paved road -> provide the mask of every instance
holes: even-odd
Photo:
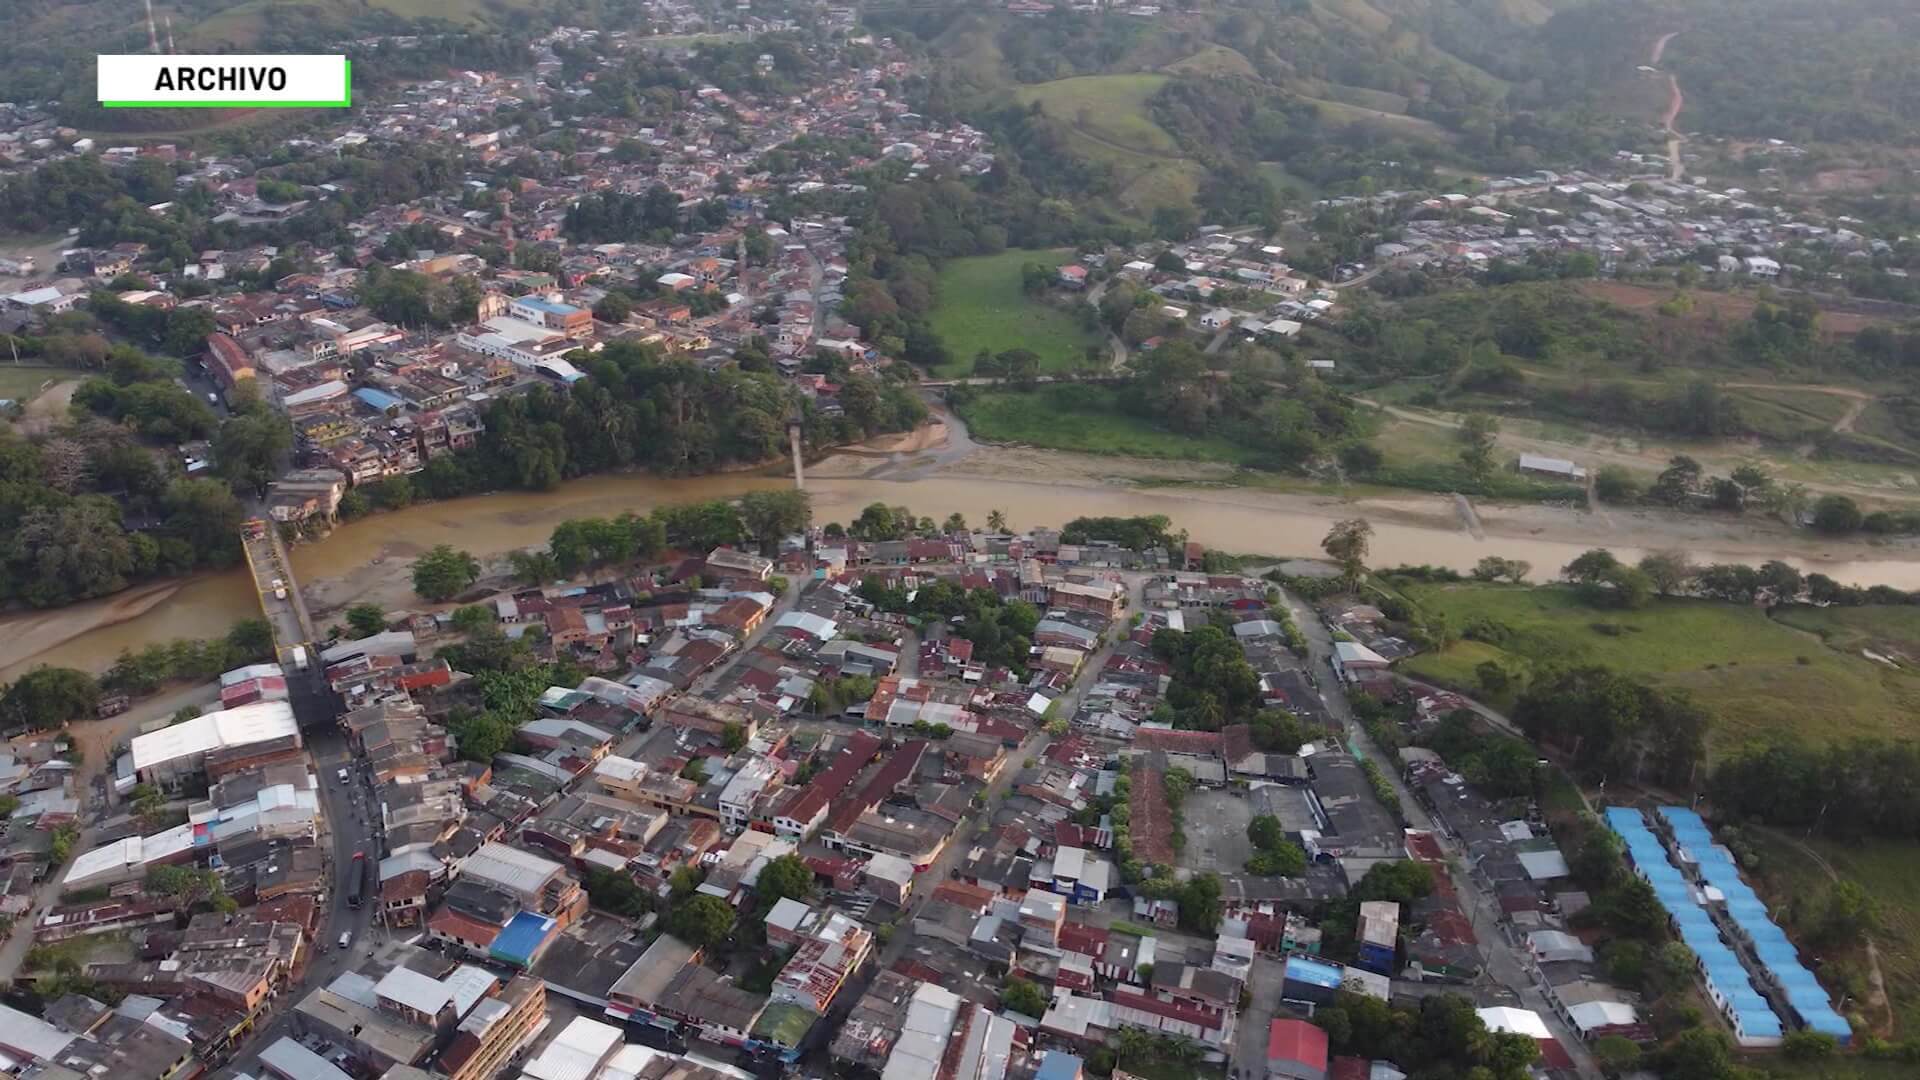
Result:
[[[318,843],[327,856],[323,874],[326,891],[320,897],[323,911],[303,978],[291,983],[269,1002],[267,1014],[254,1033],[237,1047],[218,1075],[225,1077],[241,1071],[261,1076],[258,1054],[282,1036],[291,1034],[290,1008],[313,989],[329,983],[341,973],[356,967],[372,953],[373,916],[378,904],[377,885],[361,907],[350,906],[344,875],[350,872],[356,851],[376,866],[382,855],[377,796],[363,763],[354,759],[349,741],[336,722],[344,708],[314,668],[305,673],[289,673],[290,698],[318,781],[322,816]],[[344,951],[336,945],[342,932],[352,932],[352,946]],[[348,783],[338,780],[342,768],[348,770]]]
[[[1404,782],[1396,763],[1383,753],[1353,717],[1351,707],[1331,670],[1332,636],[1316,613],[1289,593],[1285,603],[1308,641],[1313,671],[1326,688],[1321,695],[1331,714],[1345,726],[1349,742],[1360,756],[1382,762],[1382,769],[1398,796],[1410,827],[1433,832],[1448,858],[1448,869],[1464,910],[1474,927],[1483,964],[1480,986],[1498,986],[1516,995],[1524,1006],[1538,1013],[1575,1061],[1579,1074],[1587,1080],[1597,1080],[1600,1074],[1582,1040],[1558,1018],[1535,983],[1525,959],[1523,947],[1510,940],[1498,919],[1498,906],[1471,874],[1460,869],[1467,866],[1466,853],[1427,813]]]

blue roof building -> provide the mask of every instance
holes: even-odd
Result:
[[[551,918],[523,910],[513,917],[494,940],[488,954],[494,959],[523,968],[529,968],[557,933],[558,922]]]
[[[375,410],[384,413],[404,407],[405,403],[402,399],[376,388],[366,387],[353,391],[353,396]]]
[[[1034,1080],[1081,1080],[1083,1073],[1083,1063],[1080,1057],[1058,1050],[1050,1050],[1046,1054],[1039,1068],[1034,1075]]]

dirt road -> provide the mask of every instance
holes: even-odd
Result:
[[[1667,135],[1667,151],[1669,162],[1669,181],[1679,181],[1683,174],[1681,148],[1684,138],[1675,127],[1675,122],[1684,105],[1684,96],[1676,76],[1669,73],[1666,77],[1668,84],[1668,104],[1663,115],[1662,122]],[[1656,40],[1652,48],[1649,66],[1658,67],[1668,44],[1679,32],[1675,31],[1664,34]]]
[[[1835,421],[1831,428],[1834,433],[1844,433],[1852,431],[1856,422],[1867,406],[1875,400],[1875,396],[1866,392],[1851,388],[1817,384],[1783,386],[1775,384],[1755,383],[1724,383],[1722,389],[1788,390],[1841,397],[1849,400],[1847,411]]]

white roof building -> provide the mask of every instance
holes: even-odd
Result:
[[[813,613],[798,611],[791,611],[781,615],[775,622],[777,629],[798,630],[822,641],[830,640],[837,631],[837,625],[834,621]]]
[[[454,996],[451,990],[439,980],[420,972],[404,967],[395,967],[375,984],[374,990],[377,997],[389,1001],[427,1017],[434,1017],[453,1002]]]
[[[69,1034],[38,1018],[0,1004],[0,1047],[8,1058],[51,1061],[76,1038]]]
[[[1552,1039],[1552,1034],[1540,1016],[1534,1011],[1510,1007],[1490,1007],[1477,1010],[1477,1014],[1489,1032],[1522,1034],[1537,1040]]]
[[[897,1040],[881,1074],[881,1080],[924,1080],[939,1073],[948,1043],[958,1020],[962,1000],[950,990],[924,982],[915,991]]]
[[[260,1063],[268,1072],[285,1080],[351,1080],[348,1074],[293,1038],[282,1036],[260,1054]]]
[[[530,904],[536,903],[542,889],[548,881],[564,871],[560,864],[523,850],[498,842],[490,842],[476,851],[460,865],[459,877],[489,885]]]
[[[1568,1008],[1568,1015],[1571,1022],[1584,1036],[1599,1029],[1615,1026],[1629,1026],[1639,1023],[1638,1013],[1633,1006],[1624,1002],[1595,1000],[1581,1003]]]
[[[643,1075],[677,1076],[683,1073],[670,1065],[663,1071],[658,1062],[680,1062],[692,1067],[686,1074],[704,1078],[717,1077],[727,1080],[751,1080],[753,1075],[730,1065],[694,1054],[676,1055],[662,1052],[641,1044],[627,1044],[619,1028],[587,1017],[576,1017],[540,1053],[524,1065],[519,1080],[632,1080]]]
[[[575,1017],[541,1053],[525,1065],[522,1075],[539,1080],[590,1080],[616,1049],[624,1044],[624,1038],[619,1028],[585,1017]]]
[[[298,729],[290,704],[281,701],[255,703],[228,710],[211,712],[161,730],[137,736],[129,744],[136,772],[144,774],[153,769],[181,765],[213,751],[266,742],[291,736],[298,738]]]

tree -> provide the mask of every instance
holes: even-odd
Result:
[[[1321,545],[1324,551],[1340,565],[1343,579],[1348,588],[1356,586],[1365,569],[1364,563],[1369,552],[1372,527],[1364,518],[1337,521],[1324,537]]]
[[[968,531],[966,520],[964,515],[958,512],[954,512],[949,515],[942,527],[942,531],[949,534],[960,534]]]
[[[1716,1029],[1696,1026],[1681,1032],[1657,1053],[1658,1074],[1665,1080],[1726,1080],[1733,1075],[1734,1064],[1727,1035]]]
[[[1472,413],[1465,417],[1458,431],[1458,437],[1462,445],[1459,458],[1476,480],[1485,480],[1493,472],[1495,464],[1494,454],[1496,449],[1499,424],[1498,419],[1486,413]]]
[[[95,714],[101,695],[100,687],[92,675],[72,668],[41,666],[30,670],[0,693],[0,729],[11,730],[23,728],[37,730],[59,727],[73,721],[89,718]]]
[[[455,630],[462,633],[471,634],[493,625],[495,618],[494,610],[482,604],[468,604],[454,610],[450,618],[450,623]]]
[[[1785,1058],[1794,1061],[1817,1061],[1833,1056],[1838,1046],[1836,1038],[1831,1034],[1803,1029],[1786,1034],[1782,1044],[1782,1053]]]
[[[1649,493],[1652,498],[1673,507],[1680,507],[1691,499],[1700,482],[1702,471],[1700,463],[1684,454],[1671,458],[1667,469],[1660,473]]]
[[[990,532],[1003,535],[1008,529],[1008,519],[1003,511],[995,509],[989,512],[987,520],[987,527]]]
[[[1009,1011],[1033,1018],[1043,1017],[1047,1011],[1049,1003],[1047,994],[1035,983],[1023,977],[1015,976],[1003,983],[1000,998],[1001,1006]]]
[[[1372,474],[1381,468],[1384,463],[1384,455],[1377,447],[1370,443],[1362,441],[1355,441],[1342,446],[1336,455],[1341,467],[1349,474],[1357,476],[1366,476]]]
[[[509,562],[514,578],[524,584],[537,585],[563,577],[558,562],[548,550],[514,551],[509,554]]]
[[[675,903],[666,921],[668,932],[689,943],[702,948],[713,947],[727,940],[732,931],[736,916],[733,907],[720,898],[701,893],[693,895]]]
[[[1511,676],[1500,664],[1491,659],[1477,664],[1475,669],[1477,684],[1489,695],[1498,695],[1505,692],[1511,684]]]
[[[1655,592],[1662,596],[1678,596],[1693,578],[1694,570],[1689,554],[1681,550],[1663,550],[1649,553],[1640,560],[1638,568],[1647,578]]]
[[[1271,850],[1276,849],[1286,842],[1283,828],[1277,818],[1271,815],[1262,814],[1254,817],[1248,824],[1247,833],[1249,839],[1258,850]]]
[[[491,710],[457,709],[449,713],[447,727],[457,743],[460,756],[466,760],[488,763],[511,744],[514,737],[514,721]]]
[[[248,380],[228,394],[235,411],[220,427],[212,442],[213,459],[217,472],[237,492],[264,493],[269,483],[278,475],[281,461],[293,448],[293,434],[289,422],[260,399],[258,392]]]
[[[740,510],[741,523],[750,537],[758,541],[763,551],[772,552],[783,537],[804,531],[811,520],[810,496],[804,491],[788,490],[751,492],[741,497]]]
[[[1830,494],[1821,497],[1814,505],[1812,525],[1816,530],[1832,535],[1843,535],[1859,530],[1864,516],[1857,504],[1851,499],[1842,495]]]
[[[596,319],[609,324],[623,324],[632,313],[632,302],[623,292],[610,291],[593,307],[593,314]]]
[[[1598,469],[1594,475],[1594,487],[1596,496],[1605,502],[1618,503],[1630,502],[1639,496],[1640,483],[1629,470],[1622,466],[1608,465]]]
[[[1494,582],[1502,580],[1508,580],[1516,584],[1523,583],[1531,571],[1531,564],[1524,560],[1510,559],[1497,556],[1486,556],[1479,560],[1470,575],[1476,580]]]
[[[431,601],[445,601],[457,595],[472,585],[478,578],[480,565],[473,555],[441,543],[415,561],[412,573],[412,581],[417,594]]]
[[[628,874],[600,868],[591,868],[587,872],[583,883],[592,907],[620,916],[636,919],[644,917],[654,909],[654,895],[642,888]]]
[[[1307,860],[1304,850],[1297,845],[1289,842],[1283,842],[1271,848],[1261,850],[1247,860],[1244,867],[1249,873],[1262,876],[1297,877],[1305,870]]]
[[[769,908],[780,899],[787,898],[805,900],[814,893],[814,872],[799,856],[787,854],[770,861],[761,869],[754,888],[755,896],[762,908]]]
[[[345,615],[349,627],[357,637],[367,637],[383,632],[387,626],[386,614],[379,605],[370,603],[359,603],[348,608]]]

